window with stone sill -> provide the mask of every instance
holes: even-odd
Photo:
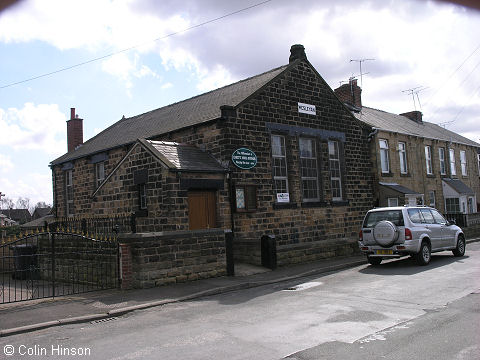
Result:
[[[445,152],[445,148],[439,148],[439,154],[440,170],[440,174],[442,175],[446,175],[446,169]]]
[[[427,175],[432,175],[433,173],[432,165],[431,146],[427,146],[429,145],[425,146],[425,153],[426,169]]]
[[[304,138],[299,138],[300,159],[302,190],[302,198],[304,202],[314,202],[320,200],[319,193],[318,165],[316,143],[314,139]]]
[[[455,155],[455,153],[454,149],[449,149],[450,167],[450,173],[452,176],[456,175]]]
[[[461,152],[460,150],[460,158],[461,168],[462,176],[467,176],[467,167],[466,152],[462,150]]]
[[[235,185],[235,207],[237,212],[251,212],[256,211],[257,207],[257,187],[254,185]]]
[[[74,199],[73,178],[73,170],[68,170],[66,171],[65,172],[65,189],[66,215],[68,216],[72,216],[75,214],[74,209]]]
[[[102,161],[95,164],[95,170],[96,182],[97,188],[105,179],[105,162]]]
[[[271,139],[272,155],[272,165],[273,177],[275,189],[275,193],[277,198],[289,198],[289,193],[288,180],[287,163],[285,137],[281,135],[272,135]]]
[[[380,151],[381,171],[384,175],[390,172],[389,161],[389,152],[388,141],[384,139],[380,139],[379,142]]]
[[[328,141],[329,158],[330,178],[332,197],[332,201],[340,201],[343,199],[342,182],[342,177],[341,158],[339,142],[337,141]]]

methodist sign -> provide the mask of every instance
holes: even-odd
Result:
[[[316,109],[315,105],[313,105],[302,103],[298,103],[298,112],[312,115],[316,115]]]
[[[232,162],[238,167],[242,169],[250,169],[254,167],[257,163],[257,157],[255,153],[249,149],[245,148],[240,148],[236,150],[235,150],[232,155]]]

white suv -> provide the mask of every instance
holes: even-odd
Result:
[[[421,265],[427,265],[431,259],[431,253],[447,250],[451,250],[455,256],[463,256],[465,252],[465,237],[461,228],[447,221],[436,209],[423,206],[407,206],[403,207],[392,207],[378,208],[368,211],[363,222],[362,229],[359,234],[359,248],[367,257],[369,263],[373,265],[379,265],[384,258],[398,258],[405,255],[411,255]]]

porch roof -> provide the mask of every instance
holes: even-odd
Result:
[[[443,178],[442,180],[448,185],[455,191],[459,194],[462,195],[475,195],[475,192],[469,187],[459,179]]]
[[[419,193],[404,186],[396,183],[390,183],[380,182],[378,183],[382,186],[384,186],[393,190],[406,195],[424,195],[420,193]]]

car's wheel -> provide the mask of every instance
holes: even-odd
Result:
[[[420,250],[418,254],[416,254],[416,258],[415,256],[416,262],[420,265],[426,265],[430,262],[431,258],[431,250],[430,245],[427,241],[423,241],[420,247]]]
[[[373,236],[376,242],[383,247],[389,247],[393,245],[398,238],[399,232],[396,226],[390,221],[383,220],[376,224],[373,230]]]
[[[378,257],[373,257],[367,256],[367,261],[372,265],[380,265],[382,261],[382,258]]]
[[[461,257],[465,254],[465,250],[466,246],[464,237],[461,235],[459,235],[456,248],[452,251],[454,256],[459,257]]]

